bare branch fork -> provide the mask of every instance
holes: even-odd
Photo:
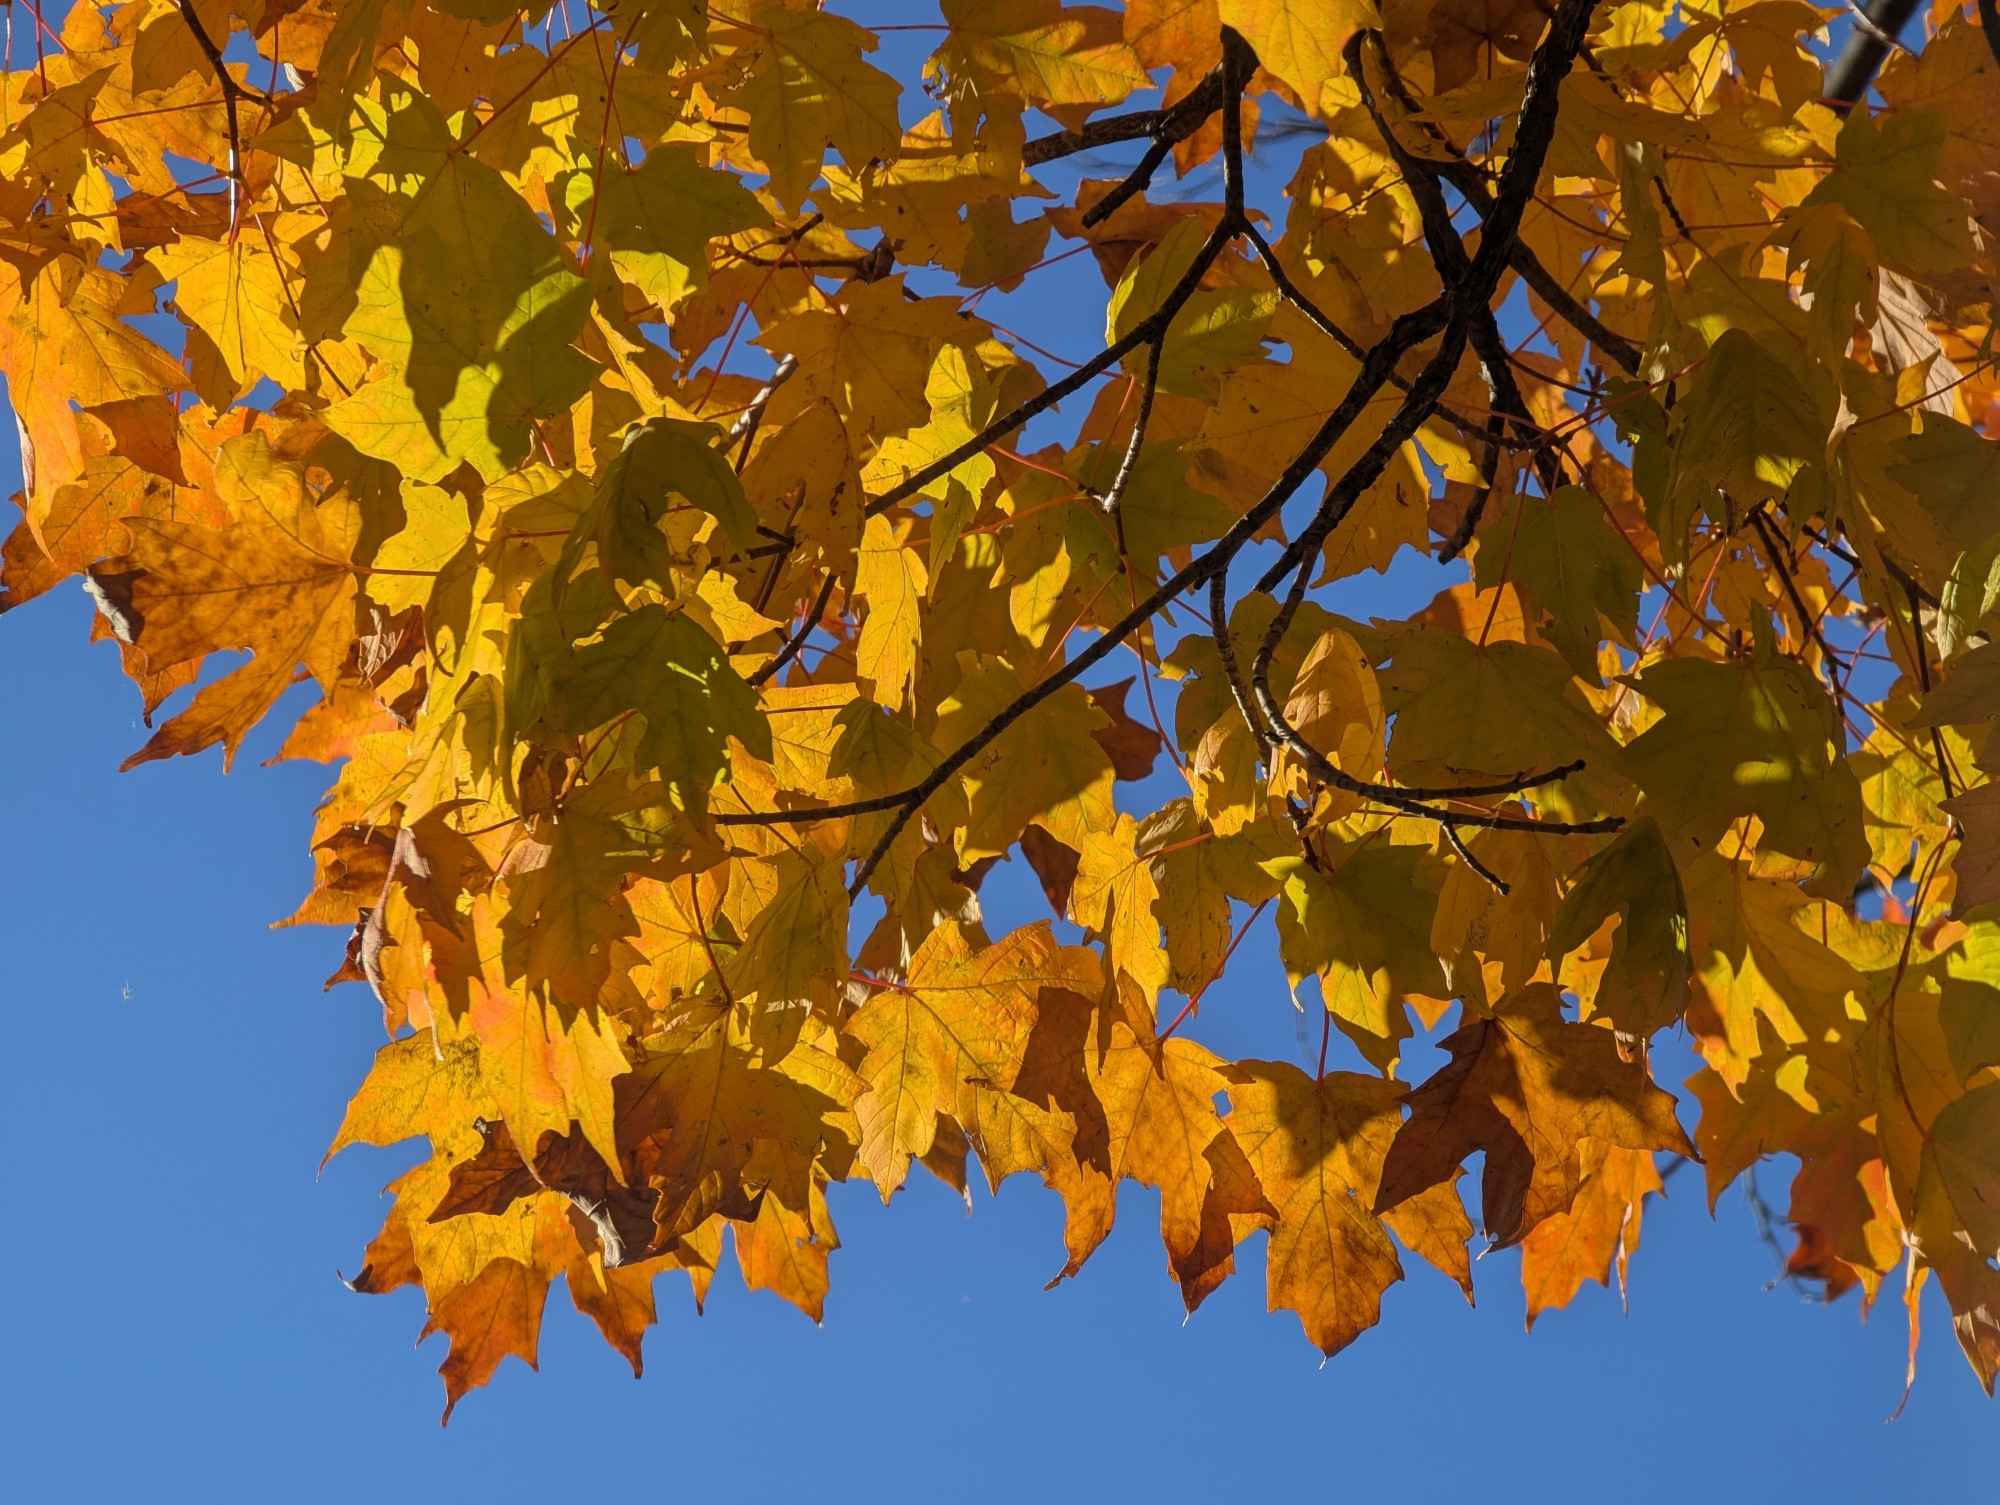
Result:
[[[1544,265],[1529,246],[1515,238],[1508,247],[1509,264],[1547,305],[1629,375],[1638,372],[1642,350],[1607,327]],[[1434,183],[1440,178],[1452,184],[1483,221],[1494,203],[1486,172],[1468,160],[1434,122],[1421,120],[1422,130],[1442,155],[1409,159],[1418,164],[1413,174]],[[1413,118],[1419,112],[1396,68],[1380,33],[1371,29],[1350,39],[1344,55],[1374,122],[1402,166],[1406,154],[1395,132],[1378,109],[1360,65],[1359,52],[1365,38],[1371,44],[1390,96]]]
[[[1310,560],[1392,458],[1436,408],[1469,344],[1486,343],[1476,330],[1513,258],[1520,223],[1553,137],[1561,84],[1581,48],[1596,0],[1562,0],[1529,66],[1514,148],[1485,209],[1478,255],[1468,258],[1456,232],[1427,234],[1445,289],[1434,302],[1399,315],[1375,345],[1359,351],[1276,270],[1277,258],[1250,223],[1244,204],[1239,101],[1257,60],[1242,38],[1226,27],[1215,105],[1224,111],[1226,211],[1183,275],[1156,310],[1084,365],[870,503],[870,515],[891,508],[1046,410],[1143,345],[1153,347],[1140,415],[1120,477],[1127,480],[1157,377],[1158,353],[1173,320],[1227,246],[1243,235],[1274,270],[1274,283],[1313,322],[1361,358],[1360,370],[1336,406],[1267,492],[1209,550],[1173,574],[1077,655],[1017,698],[910,789],[847,804],[789,811],[718,813],[719,825],[790,825],[892,812],[893,818],[856,870],[848,891],[857,895],[915,813],[969,762],[1036,706],[1080,678],[1186,590],[1208,583],[1217,639],[1233,696],[1263,748],[1279,742],[1299,757],[1313,778],[1408,815],[1436,821],[1475,872],[1495,886],[1505,886],[1464,848],[1459,828],[1598,834],[1621,828],[1617,817],[1581,822],[1539,821],[1472,808],[1437,808],[1444,802],[1509,795],[1545,786],[1574,774],[1582,763],[1477,786],[1421,789],[1369,783],[1339,770],[1290,725],[1269,688],[1270,661],[1306,592]],[[1239,552],[1279,514],[1384,388],[1393,382],[1407,395],[1366,454],[1328,488],[1312,519],[1256,587],[1267,594],[1288,575],[1296,575],[1244,684],[1227,630],[1227,571]],[[1035,158],[1042,161],[1102,140],[1131,139],[1163,129],[1157,111],[1147,125],[1087,141],[1069,131]],[[1401,357],[1434,338],[1437,349],[1408,386],[1395,378]],[[1201,121],[1186,118],[1206,82],[1179,109],[1173,128],[1191,134]],[[1128,183],[1150,171],[1143,161]]]
[[[1471,263],[1442,192],[1443,164],[1412,154],[1380,107],[1364,65],[1364,50],[1372,50],[1391,92],[1406,109],[1414,110],[1379,30],[1357,31],[1343,52],[1362,101],[1418,205],[1441,279],[1448,284],[1469,274]],[[1511,423],[1522,446],[1529,449],[1545,494],[1553,494],[1560,481],[1559,461],[1529,411],[1510,363],[1506,345],[1490,306],[1483,303],[1473,316],[1468,334],[1487,386],[1492,417],[1485,430],[1489,457],[1481,464],[1488,477],[1440,554],[1444,560],[1454,559],[1472,537],[1491,492],[1491,454]],[[1479,170],[1455,155],[1449,159],[1463,169],[1454,180],[1470,202],[1490,212],[1492,197]],[[1519,272],[1526,262],[1547,278],[1538,261],[1516,240],[1508,262]],[[1450,140],[1432,126],[1430,135],[1453,152]],[[1628,371],[1636,367],[1635,359],[1625,363]]]

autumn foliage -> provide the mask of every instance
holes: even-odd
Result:
[[[1938,1283],[1988,1390],[2000,1365],[2000,824],[2000,467],[1994,237],[2000,234],[2000,72],[1977,19],[1941,3],[1856,108],[1827,98],[1812,38],[1836,14],[1795,0],[1135,0],[1124,12],[1040,0],[946,0],[930,27],[920,96],[873,62],[875,34],[805,0],[129,0],[46,23],[24,2],[0,96],[0,344],[27,475],[0,606],[80,576],[157,725],[132,762],[239,746],[301,679],[318,691],[281,753],[340,765],[317,817],[313,888],[292,920],[344,928],[350,1007],[373,994],[389,1034],[332,1147],[428,1139],[351,1284],[423,1288],[452,1403],[535,1342],[553,1279],[637,1368],[659,1273],[685,1270],[699,1299],[721,1260],[818,1318],[828,1289],[829,1183],[1038,1176],[1063,1202],[1065,1277],[1109,1236],[1122,1180],[1157,1189],[1167,1261],[1192,1310],[1262,1230],[1269,1296],[1329,1355],[1372,1325],[1412,1256],[1472,1289],[1463,1165],[1483,1156],[1476,1207],[1492,1246],[1520,1246],[1531,1318],[1624,1270],[1663,1169],[1698,1159],[1711,1201],[1764,1156],[1793,1155],[1791,1272],[1835,1294]],[[1074,367],[980,314],[1069,253],[1092,256],[1106,286],[1103,351]],[[1204,1049],[1199,1006],[1309,1012],[1318,1070]],[[1470,561],[1466,578],[1402,621],[1344,616],[1344,585],[1412,554]],[[1050,917],[996,934],[978,892],[996,860],[1031,866]],[[1648,1044],[1667,1030],[1699,1047],[1683,1129]],[[1294,997],[1230,987],[1240,945],[1276,948]],[[1450,1018],[1442,1069],[1411,1085],[1404,1042]]]

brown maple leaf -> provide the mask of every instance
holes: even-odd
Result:
[[[1468,1156],[1482,1150],[1486,1157],[1481,1200],[1486,1231],[1497,1248],[1518,1243],[1544,1219],[1569,1209],[1583,1180],[1578,1143],[1586,1137],[1632,1150],[1666,1150],[1697,1158],[1674,1116],[1674,1098],[1651,1083],[1642,1064],[1623,1060],[1611,1031],[1563,1019],[1560,995],[1548,984],[1535,984],[1502,1003],[1492,1019],[1475,1019],[1441,1042],[1453,1060],[1406,1097],[1412,1114],[1387,1153],[1375,1208],[1385,1213],[1447,1179]]]

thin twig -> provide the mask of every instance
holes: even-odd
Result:
[[[1065,377],[1024,402],[945,455],[909,475],[889,491],[869,501],[865,516],[875,516],[919,493],[933,481],[957,468],[1073,393],[1164,330],[1197,289],[1204,275],[1233,237],[1236,227],[1225,217],[1201,247],[1180,280],[1153,313]]]
[[[1455,823],[1447,819],[1441,823],[1444,835],[1456,854],[1471,870],[1485,881],[1503,898],[1511,892],[1510,885],[1482,863],[1472,852],[1459,835]]]
[[[1920,687],[1925,696],[1929,696],[1931,681],[1928,660],[1928,640],[1922,625],[1920,605],[1914,591],[1906,589],[1912,628],[1912,651],[1918,670]],[[1947,798],[1955,797],[1954,783],[1940,727],[1933,726],[1929,729],[1939,774]]]
[[[1259,759],[1268,769],[1271,761],[1271,738],[1253,700],[1246,689],[1238,666],[1227,601],[1228,570],[1226,566],[1210,577],[1210,610],[1213,638],[1231,695],[1257,746]]]
[[[1127,553],[1122,508],[1123,497],[1136,468],[1154,404],[1166,335],[1163,329],[1150,343],[1147,367],[1141,391],[1140,404],[1120,466],[1110,489],[1101,500],[1100,509],[1113,521],[1118,551],[1121,557]]]

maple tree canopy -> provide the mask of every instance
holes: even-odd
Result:
[[[297,921],[347,927],[346,979],[389,1030],[332,1148],[427,1138],[352,1286],[423,1288],[451,1402],[535,1343],[554,1278],[637,1368],[659,1272],[685,1270],[699,1298],[722,1258],[817,1318],[836,1241],[828,1183],[1039,1176],[1063,1201],[1066,1276],[1108,1236],[1122,1179],[1157,1188],[1169,1265],[1192,1309],[1264,1230],[1269,1294],[1330,1355],[1368,1328],[1413,1256],[1472,1290],[1461,1167],[1479,1154],[1485,1237],[1521,1249],[1530,1318],[1623,1269],[1671,1156],[1700,1162],[1711,1201],[1764,1155],[1794,1155],[1792,1273],[1870,1301],[1901,1265],[1908,1307],[1934,1275],[1984,1384],[2000,1359],[2000,462],[1994,244],[2000,229],[2000,74],[1978,17],[1940,2],[1858,105],[1832,98],[1809,41],[1838,13],[1794,0],[1136,0],[1123,12],[1038,0],[943,0],[919,97],[874,63],[875,34],[806,0],[130,0],[33,22],[35,57],[0,84],[0,341],[26,472],[0,603],[12,607],[79,573],[151,714],[189,688],[132,761],[239,745],[298,681],[318,688],[280,755],[337,763]],[[1103,349],[1076,367],[981,317],[982,302],[1087,249],[1106,285]],[[1319,1071],[1204,1049],[1197,1004],[1313,1012]],[[1344,586],[1404,553],[1470,561],[1466,578],[1402,621],[1343,616]],[[996,935],[978,893],[996,859],[1031,864],[1050,917]],[[1647,1046],[1670,1029],[1698,1045],[1685,1134]],[[1295,996],[1231,991],[1226,968],[1255,925]],[[1411,1086],[1402,1043],[1457,1010],[1443,1069]],[[1289,177],[1281,198],[1245,182],[1252,150]]]

